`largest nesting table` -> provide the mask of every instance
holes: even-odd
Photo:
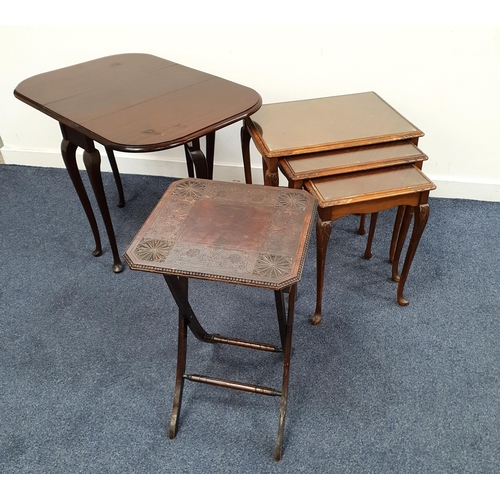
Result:
[[[172,183],[127,250],[125,258],[131,269],[162,274],[179,308],[178,339],[178,355],[173,408],[169,430],[170,439],[176,435],[185,379],[198,382],[265,395],[280,397],[278,436],[275,448],[275,460],[281,460],[283,435],[287,401],[292,332],[297,283],[300,279],[317,203],[313,196],[302,190],[193,179],[186,179]],[[281,342],[280,346],[207,333],[200,324],[188,300],[188,277],[269,289],[274,291]],[[271,352],[283,353],[283,376],[281,389],[222,379],[210,376],[186,373],[187,326],[199,341],[237,346]],[[286,296],[288,296],[288,310],[286,310]]]

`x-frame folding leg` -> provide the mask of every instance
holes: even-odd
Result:
[[[227,337],[216,334],[208,334],[203,328],[194,314],[188,299],[188,278],[169,275],[164,274],[165,280],[179,309],[178,338],[178,352],[173,407],[168,434],[170,439],[175,438],[177,432],[182,399],[183,388],[185,378],[192,381],[271,396],[280,396],[280,402],[278,432],[275,448],[274,457],[277,461],[281,460],[288,391],[290,361],[293,324],[297,284],[286,288],[288,295],[288,313],[285,308],[285,289],[275,291],[275,297],[277,309],[281,343],[281,347],[268,344]],[[272,388],[193,374],[186,374],[187,332],[188,326],[198,340],[210,343],[219,343],[261,350],[271,352],[284,352],[284,359],[282,386],[281,391]]]

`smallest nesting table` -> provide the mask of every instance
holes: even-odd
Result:
[[[375,222],[379,211],[395,207],[403,207],[402,222],[396,222],[394,233],[396,237],[394,254],[391,247],[392,280],[398,282],[397,299],[399,305],[404,306],[409,303],[403,294],[405,284],[416,250],[429,216],[428,200],[430,191],[437,187],[426,177],[417,166],[412,164],[381,168],[363,172],[357,172],[307,180],[304,187],[318,199],[317,240],[317,294],[316,309],[311,322],[316,325],[320,323],[322,318],[322,294],[325,268],[326,252],[331,231],[332,222],[346,215],[372,213],[365,258],[371,258],[371,248],[375,227]],[[398,270],[400,258],[412,217],[414,221],[412,232],[401,275]]]
[[[283,435],[287,400],[292,331],[297,284],[300,279],[316,207],[316,200],[307,191],[196,179],[185,179],[172,183],[127,250],[125,258],[131,269],[163,274],[179,309],[178,340],[178,354],[173,408],[168,435],[172,440],[176,435],[181,404],[184,380],[188,380],[265,395],[280,397],[279,425],[274,457],[281,460]],[[200,324],[188,301],[188,277],[274,289],[281,343],[277,346],[270,344],[207,333]],[[198,340],[280,353],[284,356],[282,387],[278,389],[202,375],[186,373],[187,326]],[[285,306],[285,291],[288,296],[288,311]]]

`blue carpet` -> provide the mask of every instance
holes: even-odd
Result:
[[[290,387],[283,460],[273,462],[279,399],[186,382],[179,432],[175,440],[167,439],[175,373],[177,309],[161,276],[126,270],[118,275],[111,272],[112,257],[102,225],[103,255],[95,259],[90,228],[65,170],[0,165],[1,266],[0,271],[0,470],[3,474],[68,473],[219,473],[498,474],[500,461],[500,250],[500,203],[430,198],[431,214],[411,270],[405,293],[411,304],[399,308],[387,258],[395,211],[380,213],[371,261],[362,258],[366,237],[356,234],[358,218],[348,216],[334,223],[327,261],[323,324],[314,328],[308,321],[314,309],[315,281],[315,243],[311,240],[296,307]],[[224,334],[250,336],[269,343],[278,341],[274,297],[271,291],[192,280],[190,292],[194,309],[207,330]],[[196,372],[278,386],[281,373],[281,356],[201,343],[190,334],[188,367]],[[116,208],[117,195],[111,174],[103,174],[119,248],[123,252],[173,179],[135,175],[122,175],[127,204],[123,209]]]

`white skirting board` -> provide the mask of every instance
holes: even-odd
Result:
[[[166,176],[177,178],[187,177],[187,170],[184,158],[173,159],[159,158],[157,153],[149,153],[130,155],[117,152],[115,154],[120,173]],[[500,182],[478,182],[472,179],[454,178],[450,176],[444,177],[432,177],[424,168],[424,172],[437,185],[437,189],[431,192],[431,196],[446,198],[456,198],[500,202]],[[27,151],[11,150],[4,147],[1,151],[4,163],[32,166],[65,168],[59,151]],[[214,169],[214,180],[244,182],[244,173],[242,165],[215,164]],[[252,176],[254,184],[263,184],[262,170],[259,157],[259,165],[252,165]],[[112,171],[105,155],[101,150],[102,164],[102,171]],[[80,168],[84,169],[81,150],[77,151],[77,161]],[[286,179],[280,175],[280,185],[287,186]]]

